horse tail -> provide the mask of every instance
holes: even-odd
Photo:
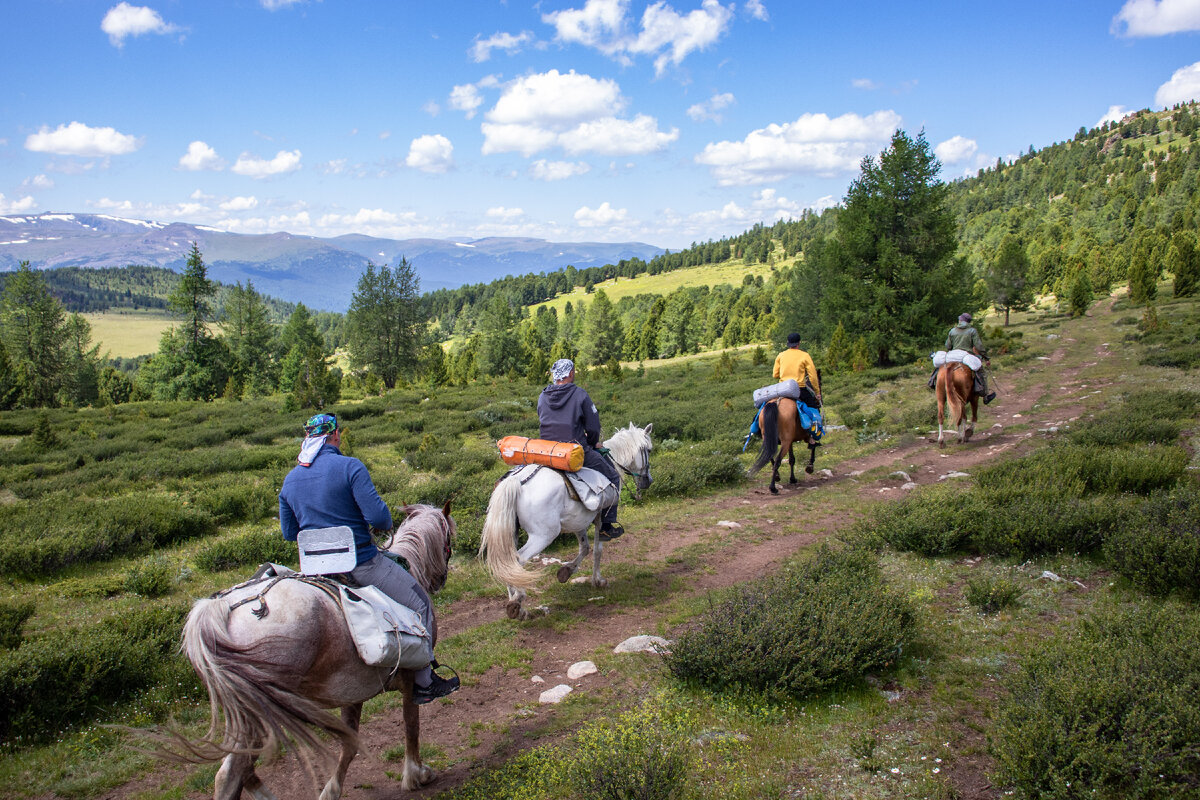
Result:
[[[491,495],[482,532],[480,554],[485,555],[488,570],[496,580],[505,585],[522,589],[527,589],[535,585],[538,573],[527,569],[520,563],[516,545],[517,527],[517,502],[522,486],[518,477],[510,476],[500,482]]]
[[[761,428],[763,440],[761,451],[756,461],[747,472],[747,476],[752,476],[764,466],[769,463],[773,462],[778,445],[778,403],[767,403],[762,410]]]
[[[336,763],[336,758],[328,751],[314,729],[321,729],[345,742],[357,743],[357,733],[319,705],[280,686],[278,666],[266,658],[270,642],[242,646],[233,641],[229,631],[230,610],[225,600],[209,598],[197,601],[187,617],[182,634],[181,650],[192,664],[209,693],[211,714],[209,731],[199,742],[190,741],[172,725],[160,740],[159,755],[182,763],[209,763],[219,761],[231,754],[249,755],[270,760],[278,755],[284,743],[290,740],[310,771],[317,772],[314,757],[321,762],[319,771],[329,771]]]

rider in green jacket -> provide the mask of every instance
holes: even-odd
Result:
[[[958,323],[948,331],[945,346],[946,350],[962,350],[973,353],[981,358],[985,364],[990,366],[990,360],[986,354],[981,337],[976,329],[971,325],[972,317],[970,313],[963,313],[959,318]],[[995,392],[988,392],[986,369],[982,367],[975,372],[976,381],[975,390],[977,395],[983,396],[985,405],[990,403],[996,396]],[[935,388],[937,371],[935,370],[928,384],[931,389]]]

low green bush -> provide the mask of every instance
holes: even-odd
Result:
[[[254,567],[266,562],[296,565],[298,557],[296,544],[283,539],[281,533],[277,530],[253,530],[206,543],[198,550],[193,560],[197,568],[206,572],[219,572],[239,567]]]
[[[1065,484],[1073,484],[1073,493],[1112,493],[1131,492],[1143,494],[1172,486],[1185,471],[1188,461],[1187,452],[1179,447],[1142,444],[1125,447],[1068,444],[1054,447],[981,470],[976,479],[979,487],[986,491],[1024,491],[1034,493],[1060,490]]]
[[[129,569],[125,574],[124,587],[127,592],[150,598],[162,597],[173,590],[178,573],[174,565],[166,558],[160,555],[154,555],[142,560]]]
[[[673,800],[684,796],[692,760],[688,733],[680,722],[644,707],[620,715],[613,719],[594,722],[581,730],[575,738],[569,760],[568,781],[584,800]]]
[[[677,638],[664,662],[674,678],[714,690],[742,688],[763,692],[768,698],[803,697],[858,680],[867,673],[893,665],[915,631],[914,613],[908,601],[885,582],[873,553],[859,547],[837,550],[824,546],[811,559],[757,583],[740,587],[701,615],[694,626]]]
[[[657,497],[690,495],[705,489],[737,483],[744,479],[745,469],[734,452],[728,452],[728,443],[702,442],[693,446],[662,453],[653,453],[651,459],[653,482],[647,494]],[[806,464],[808,452],[803,445],[797,447],[797,459],[803,457]]]
[[[970,541],[977,536],[989,510],[977,494],[960,485],[944,484],[915,492],[894,503],[880,504],[872,509],[870,516],[859,522],[852,529],[848,538],[868,542],[873,546],[887,544],[898,550],[917,553],[927,556],[938,556],[959,551]]]
[[[20,646],[23,636],[23,628],[26,622],[35,613],[35,603],[31,600],[0,600],[0,649],[14,649]]]
[[[1200,394],[1184,390],[1137,391],[1125,397],[1125,402],[1104,411],[1074,427],[1068,435],[1069,442],[1080,445],[1094,445],[1106,447],[1136,443],[1155,443],[1168,444],[1176,441],[1184,421],[1193,416],[1200,407]]]
[[[1015,605],[1025,590],[1019,584],[1006,577],[987,574],[969,578],[964,589],[964,596],[968,603],[982,613],[991,614]]]
[[[1192,479],[1180,483],[1173,491],[1152,497],[1131,511],[1126,520],[1106,535],[1103,548],[1106,560],[1118,572],[1144,591],[1158,595],[1176,593],[1194,600],[1200,599],[1200,481]]]
[[[1002,778],[1019,797],[1052,800],[1083,798],[1139,799],[1196,797],[1200,788],[1200,612],[1186,607],[1149,605],[1131,610],[1100,614],[1049,641],[1025,660],[1007,682],[1008,694],[999,705],[989,739]]]

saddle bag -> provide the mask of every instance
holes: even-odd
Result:
[[[753,394],[754,405],[759,406],[768,401],[783,397],[799,400],[801,391],[799,383],[792,378],[779,383],[755,390]]]
[[[966,350],[957,349],[945,352],[945,362],[952,363],[962,363],[972,370],[977,371],[981,368],[982,362],[980,358]],[[935,366],[941,366],[937,364],[935,353]]]
[[[373,666],[386,666],[393,669],[420,669],[432,662],[433,652],[431,636],[424,626],[418,612],[397,603],[372,584],[352,589],[342,584],[340,589],[343,612],[359,655],[366,664]]]
[[[348,526],[303,530],[298,533],[297,540],[300,564],[300,572],[306,575],[323,575],[347,573],[356,568],[357,558],[353,532]]]
[[[584,464],[584,450],[579,444],[571,442],[566,443],[515,436],[507,436],[500,439],[498,443],[501,459],[507,464],[515,466],[531,464],[535,464],[576,473]]]

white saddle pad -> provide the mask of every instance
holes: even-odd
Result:
[[[578,494],[585,507],[590,511],[595,511],[601,508],[606,508],[617,502],[619,495],[619,485],[615,485],[604,475],[598,471],[585,467],[575,472],[565,473]]]

